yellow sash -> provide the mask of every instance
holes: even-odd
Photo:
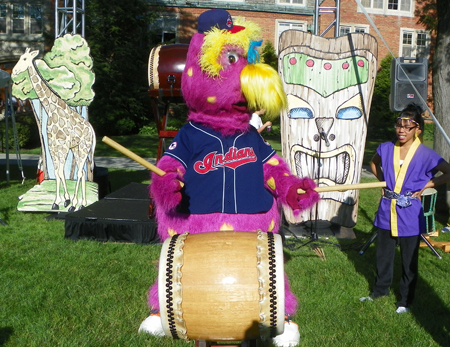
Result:
[[[400,194],[404,182],[408,167],[417,149],[421,143],[420,139],[417,137],[411,145],[406,156],[404,162],[400,167],[400,145],[398,140],[394,147],[394,156],[393,158],[395,183],[394,192]],[[390,215],[391,233],[393,237],[398,237],[397,212],[396,207],[397,199],[391,199]]]

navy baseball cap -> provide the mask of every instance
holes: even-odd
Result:
[[[226,30],[232,33],[240,32],[245,27],[233,25],[232,17],[228,11],[221,9],[213,9],[203,12],[198,18],[198,32],[202,34],[210,30],[214,27],[216,27],[222,30]]]

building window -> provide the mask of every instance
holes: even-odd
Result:
[[[15,4],[13,5],[12,26],[12,32],[18,34],[24,34],[25,32],[25,12],[24,5],[19,4]]]
[[[279,39],[282,33],[287,30],[294,30],[307,31],[307,24],[306,22],[296,21],[277,21],[277,30],[275,38],[276,46],[275,48],[278,52],[278,45]]]
[[[0,6],[0,34],[8,34],[6,35],[17,34],[23,35],[42,34],[43,32],[43,27],[42,4],[23,4],[1,3]]]
[[[400,37],[401,39],[399,52],[401,56],[406,57],[422,57],[427,58],[429,54],[430,36],[428,32],[422,30],[406,29],[401,29],[401,33]]]
[[[340,25],[340,36],[344,36],[350,33],[369,33],[369,26],[361,25],[350,25],[344,24],[346,25]]]
[[[393,15],[413,16],[414,4],[414,0],[362,0],[361,3],[366,10],[370,13]],[[362,12],[361,11],[358,7],[358,12]]]
[[[0,33],[6,33],[6,24],[7,8],[6,4],[0,4]]]
[[[40,34],[43,32],[42,11],[41,5],[30,5],[30,34]]]
[[[176,14],[163,14],[150,25],[150,29],[157,35],[159,42],[164,43],[176,43],[176,37],[178,25],[178,18]]]
[[[287,5],[305,5],[305,0],[278,0],[278,4]]]
[[[362,0],[361,3],[365,8],[372,9],[382,9],[383,7],[383,0]]]
[[[279,21],[278,24],[278,37],[281,36],[282,32],[286,31],[287,30],[295,30],[306,31],[306,24],[302,22],[293,22]]]

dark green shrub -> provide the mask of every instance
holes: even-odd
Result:
[[[144,126],[140,129],[139,134],[139,135],[148,136],[157,136],[158,134],[155,123],[151,123],[151,124]]]
[[[370,110],[370,115],[368,127],[368,139],[377,139],[388,140],[392,139],[395,134],[393,125],[394,125],[397,113],[390,111],[389,102],[390,87],[391,83],[390,74],[390,69],[392,58],[392,56],[388,55],[381,61],[379,70],[378,71],[375,83],[371,107]]]
[[[278,71],[278,58],[273,45],[271,41],[267,41],[267,42],[263,47],[261,53],[261,62],[263,62],[271,66],[272,67],[277,71]]]
[[[16,114],[16,123],[17,135],[20,148],[31,147],[40,147],[39,134],[35,120],[32,112],[24,114]],[[10,117],[9,119],[8,124],[8,131],[9,137],[8,141],[10,150],[15,146],[13,130],[13,125]],[[6,142],[5,129],[6,124],[4,120],[0,123],[1,141],[1,147],[3,150],[6,146]]]

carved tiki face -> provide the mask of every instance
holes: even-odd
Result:
[[[377,68],[377,44],[375,39],[367,34],[352,34],[338,38],[328,39],[300,31],[290,30],[281,34],[279,48],[279,68],[288,100],[288,110],[281,116],[283,156],[290,165],[292,171],[300,177],[309,177],[315,180],[318,186],[329,186],[359,183],[362,165],[369,114]],[[341,226],[352,227],[356,224],[357,214],[358,190],[322,193],[317,210],[301,214],[302,221],[315,220],[327,221]],[[300,223],[289,211],[285,211],[287,220],[292,223]]]

